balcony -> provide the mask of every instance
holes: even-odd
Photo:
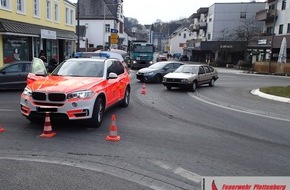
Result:
[[[199,22],[198,25],[199,29],[201,29],[206,30],[207,28],[207,23],[205,22]]]
[[[266,21],[267,23],[271,22],[275,21],[274,20],[276,9],[264,9],[266,10],[262,10],[256,13],[256,20],[261,21]]]

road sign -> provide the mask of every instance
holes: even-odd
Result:
[[[118,33],[118,30],[116,29],[111,29],[111,33]]]
[[[110,43],[113,44],[118,44],[118,40],[119,38],[118,34],[114,33],[112,33],[110,37]]]

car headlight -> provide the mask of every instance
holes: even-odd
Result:
[[[79,91],[71,93],[67,95],[67,99],[78,98],[83,98],[81,99],[86,98],[87,98],[91,97],[94,93],[91,91],[85,90],[87,91]]]
[[[149,73],[144,73],[145,76],[149,76],[154,74],[154,72],[147,72]]]
[[[137,61],[133,61],[133,64],[137,63],[135,62]]]
[[[32,96],[32,91],[27,87],[26,86],[23,92],[23,94],[28,96]]]
[[[181,79],[181,83],[188,83],[189,82],[188,79]]]
[[[153,61],[150,61],[150,64],[153,64]]]

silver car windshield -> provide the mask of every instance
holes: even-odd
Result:
[[[104,73],[104,62],[100,61],[80,60],[67,60],[60,65],[53,71],[52,75],[65,76],[88,77],[103,77]]]
[[[174,71],[177,73],[187,73],[198,74],[199,67],[197,66],[196,66],[183,65],[179,67]]]

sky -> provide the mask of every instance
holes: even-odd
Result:
[[[178,20],[182,18],[187,18],[197,11],[201,7],[209,7],[213,4],[216,3],[233,2],[231,3],[242,2],[249,2],[253,0],[123,0],[123,8],[124,16],[127,17],[136,18],[140,24],[151,24],[155,22],[159,19],[163,22],[169,22],[173,20]],[[70,0],[72,2],[76,4],[77,0]],[[259,0],[255,0],[258,2],[263,2],[265,1]]]

